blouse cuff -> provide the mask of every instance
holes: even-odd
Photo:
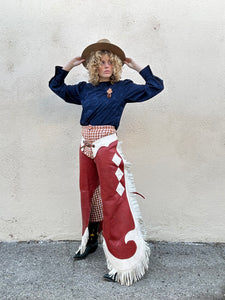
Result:
[[[55,69],[55,76],[60,79],[64,79],[68,74],[69,72],[63,69],[62,66],[56,66]]]
[[[149,75],[153,76],[153,74],[151,70],[149,65],[148,65],[138,73],[145,79],[148,78]]]

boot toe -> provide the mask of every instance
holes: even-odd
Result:
[[[75,254],[73,258],[76,260],[84,259],[91,253],[95,252],[98,247],[98,245],[96,242],[95,244],[91,244],[87,245],[85,250],[81,255],[80,250]]]
[[[104,280],[112,282],[116,282],[117,273],[116,273],[113,275],[111,275],[107,273],[107,275],[106,273],[103,277]]]

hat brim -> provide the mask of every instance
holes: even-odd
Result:
[[[113,44],[105,42],[98,42],[93,44],[92,44],[85,48],[81,56],[81,57],[86,60],[83,63],[84,67],[87,68],[87,61],[91,53],[91,52],[101,50],[99,51],[103,50],[110,51],[115,54],[121,59],[122,63],[123,63],[126,58],[125,54],[123,50],[117,46]]]

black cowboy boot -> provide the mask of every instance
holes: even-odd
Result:
[[[117,277],[117,273],[116,273],[113,275],[111,275],[107,273],[107,275],[106,273],[103,277],[103,279],[107,281],[116,282]]]
[[[88,230],[89,228],[89,238],[84,252],[81,254],[79,250],[78,253],[75,254],[73,258],[76,260],[86,259],[84,258],[86,258],[88,254],[95,252],[98,247],[98,229],[99,223],[97,222],[91,222],[93,223],[89,223]]]

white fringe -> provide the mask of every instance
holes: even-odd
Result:
[[[129,286],[131,285],[142,278],[147,270],[148,270],[149,259],[150,253],[150,249],[144,239],[142,245],[138,244],[137,247],[141,247],[142,249],[141,250],[142,254],[137,256],[135,259],[136,263],[131,266],[130,265],[130,259],[123,260],[119,260],[119,262],[115,264],[112,258],[111,260],[111,256],[106,244],[105,240],[103,240],[103,248],[106,256],[107,266],[109,270],[109,274],[112,275],[116,275],[116,281],[120,283],[121,285],[125,285]],[[127,265],[127,269],[120,269],[120,263],[124,265],[126,264]]]
[[[89,233],[88,226],[85,230],[85,231],[82,237],[81,244],[78,249],[76,253],[77,254],[80,250],[80,254],[83,254],[86,248],[87,243],[89,238]]]
[[[110,275],[116,275],[116,281],[122,285],[126,285],[128,286],[141,279],[145,273],[148,269],[149,260],[150,254],[150,249],[147,244],[144,240],[145,232],[143,224],[143,220],[140,211],[139,206],[136,199],[136,194],[134,194],[136,191],[133,177],[129,169],[131,165],[124,158],[121,149],[121,141],[118,145],[117,150],[123,160],[124,164],[124,172],[126,188],[126,192],[128,200],[134,221],[135,225],[135,229],[131,231],[126,235],[125,240],[126,244],[130,239],[136,242],[137,250],[133,257],[126,259],[120,260],[113,256],[108,250],[106,242],[103,237],[103,248],[106,256],[107,266],[109,270]]]
[[[136,228],[141,231],[144,240],[146,237],[146,231],[144,227],[143,220],[137,200],[136,195],[136,189],[134,179],[132,174],[130,170],[131,163],[128,162],[124,157],[122,152],[122,148],[121,146],[122,142],[118,142],[117,150],[120,155],[121,156],[124,163],[124,171],[126,187],[126,191],[128,200],[132,214],[134,219],[135,225]]]

